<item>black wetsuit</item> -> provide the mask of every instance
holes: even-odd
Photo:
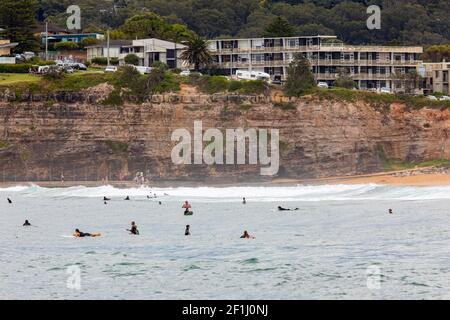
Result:
[[[79,237],[89,237],[92,235],[89,233],[79,232]]]
[[[138,235],[139,235],[139,230],[138,232],[137,226],[133,225],[135,226],[132,226],[130,230],[129,230],[131,234]]]

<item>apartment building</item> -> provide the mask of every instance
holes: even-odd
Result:
[[[438,93],[442,93],[446,95],[450,95],[449,88],[449,80],[450,62],[446,62],[445,59],[443,62],[433,63],[423,63],[422,68],[424,74],[423,75],[425,79],[424,93],[427,94]]]
[[[216,67],[224,70],[226,74],[231,75],[235,74],[237,70],[260,71],[286,79],[287,69],[295,54],[302,53],[308,58],[317,82],[326,82],[331,85],[340,72],[347,72],[354,80],[358,89],[373,89],[388,88],[392,91],[402,91],[401,83],[393,81],[396,74],[404,74],[416,69],[421,62],[418,58],[423,51],[423,47],[397,46],[365,46],[347,45],[338,40],[336,36],[319,36],[276,38],[228,39],[218,39],[209,41],[209,49],[213,57],[213,62]]]
[[[120,64],[124,64],[124,58],[129,54],[135,54],[139,59],[139,65],[144,66],[152,66],[154,62],[160,61],[168,65],[170,69],[177,68],[183,68],[187,67],[186,62],[180,58],[182,51],[187,47],[183,45],[159,39],[152,38],[150,39],[124,40],[111,40],[109,48],[109,58],[118,58]],[[87,47],[87,59],[89,61],[96,57],[107,57],[108,53],[107,43],[105,42],[100,44]]]

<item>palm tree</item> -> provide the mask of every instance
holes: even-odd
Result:
[[[207,65],[211,62],[212,58],[208,48],[208,41],[199,36],[195,35],[188,40],[184,43],[186,46],[185,50],[182,52],[181,57],[182,59],[187,61],[191,64],[194,64],[194,68],[197,72],[201,66]]]

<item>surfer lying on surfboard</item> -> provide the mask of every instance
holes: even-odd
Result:
[[[86,233],[82,232],[78,229],[76,229],[73,235],[75,237],[96,237],[101,236],[101,233]]]
[[[289,208],[284,208],[280,206],[278,206],[278,210],[281,211],[295,211],[300,209],[298,208],[293,209]]]

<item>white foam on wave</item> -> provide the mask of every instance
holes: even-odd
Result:
[[[192,187],[158,188],[143,187],[127,188],[116,188],[109,185],[94,187],[79,186],[63,188],[45,188],[34,185],[28,186],[19,186],[0,189],[0,193],[16,192],[29,197],[67,198],[71,197],[92,198],[100,198],[104,196],[112,198],[128,196],[138,198],[156,193],[158,197],[165,196],[169,198],[196,199],[228,201],[233,201],[244,198],[260,201],[331,201],[366,200],[421,200],[450,199],[450,186],[417,187],[407,186],[392,186],[372,184],[362,184],[360,185],[318,185],[274,186],[244,187],[246,186],[226,187]]]
[[[3,188],[0,188],[0,192],[20,192],[29,189],[29,186],[22,186],[18,185],[20,186],[15,186]]]

